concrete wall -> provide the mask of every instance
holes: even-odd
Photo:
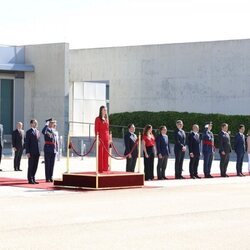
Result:
[[[24,97],[24,119],[26,127],[28,129],[30,119],[35,118],[39,121],[39,129],[43,128],[45,119],[52,117],[58,121],[58,130],[62,136],[67,129],[68,115],[69,68],[68,66],[69,54],[69,49],[68,44],[62,43],[58,44],[53,44],[35,45],[25,46],[25,63],[33,64],[35,68],[35,72],[25,72]]]
[[[110,80],[110,112],[113,113],[127,111],[137,111],[141,110],[156,111],[182,111],[208,113],[241,114],[249,115],[250,91],[249,85],[250,81],[250,40],[237,40],[233,41],[227,41],[192,43],[141,46],[109,48],[72,50],[70,52],[70,81],[87,81]]]

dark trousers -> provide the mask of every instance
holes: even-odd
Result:
[[[159,179],[163,179],[165,176],[165,172],[167,165],[168,159],[168,155],[166,155],[161,158],[158,157],[157,172],[157,178]]]
[[[20,170],[20,165],[21,159],[23,152],[23,148],[20,148],[15,151],[14,160],[14,170]]]
[[[31,155],[29,159],[28,160],[28,181],[35,181],[35,176],[37,169],[40,155]]]
[[[205,176],[209,176],[211,171],[212,162],[213,158],[213,153],[211,152],[203,152],[204,165],[203,169],[204,173]]]
[[[237,157],[236,168],[237,174],[243,173],[242,172],[242,168],[244,156],[244,152],[240,153],[237,153]]]
[[[189,167],[190,177],[197,176],[198,174],[198,168],[199,160],[199,156],[193,156],[195,157],[190,157]]]
[[[228,166],[230,154],[228,153],[227,153],[224,155],[223,156],[220,152],[220,158],[221,156],[220,162],[220,166],[221,176],[224,177],[226,176],[227,166]]]
[[[151,180],[149,179],[153,180],[154,178],[154,156],[153,147],[146,147],[146,150],[149,157],[147,158],[146,158],[144,153],[143,152],[144,156],[144,166],[145,180]]]
[[[45,176],[46,180],[51,180],[53,176],[54,165],[55,161],[55,155],[57,154],[53,153],[47,152],[45,154]]]
[[[176,178],[180,178],[182,176],[183,162],[185,154],[186,153],[180,150],[176,150],[176,149],[174,150],[175,154],[175,176]]]
[[[134,157],[128,158],[127,156],[126,161],[126,172],[134,172],[136,164],[137,158],[138,157]]]

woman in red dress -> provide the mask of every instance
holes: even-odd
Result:
[[[155,143],[155,138],[152,132],[152,126],[148,124],[144,127],[142,139],[143,150],[144,162],[144,167],[145,179],[146,181],[155,179],[154,178],[154,158],[156,154]]]
[[[105,106],[101,106],[99,110],[99,115],[95,120],[95,135],[99,134],[99,139],[100,139],[99,143],[98,162],[98,169],[99,173],[101,173],[105,171],[108,171],[108,158],[109,156],[107,151],[109,150],[110,139],[109,132],[109,122],[107,113],[107,109]]]

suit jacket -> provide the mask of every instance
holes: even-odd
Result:
[[[185,132],[184,130],[176,129],[174,132],[174,136],[175,144],[174,149],[177,150],[181,151],[184,146],[186,145],[186,137]]]
[[[0,124],[0,145],[3,149],[3,126],[4,125]]]
[[[207,129],[206,128],[202,134],[202,149],[203,153],[212,153],[214,149],[213,142],[214,144],[214,137],[213,133],[209,130]]]
[[[227,154],[231,152],[232,148],[231,149],[230,137],[228,133],[227,132],[225,133],[221,131],[220,132],[218,135],[219,137],[219,151],[220,153],[224,151]]]
[[[235,152],[238,154],[244,153],[246,150],[246,142],[244,133],[242,136],[239,132],[235,135],[234,146]]]
[[[161,154],[162,156],[169,155],[170,153],[170,146],[168,136],[166,135],[164,139],[164,136],[161,134],[156,137],[156,141],[157,155]]]
[[[26,154],[30,153],[32,155],[40,155],[39,146],[39,140],[40,134],[39,136],[39,132],[37,129],[37,134],[31,127],[26,133],[25,140],[25,144]]]
[[[201,140],[200,139],[200,135],[196,133],[193,132],[193,131],[189,134],[188,139],[188,141],[189,153],[193,153],[196,156],[200,156],[200,144]]]
[[[18,150],[23,149],[24,143],[24,131],[22,130],[21,129],[19,133],[18,129],[17,129],[13,131],[12,134],[12,146],[16,148]]]
[[[137,139],[137,136],[136,135],[129,132],[127,132],[124,137],[125,149],[124,155],[127,155],[130,151],[131,153],[131,151],[135,144]],[[134,158],[138,157],[138,147],[137,145],[132,153],[132,157]]]

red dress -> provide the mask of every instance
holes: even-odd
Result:
[[[109,150],[109,123],[107,120],[103,120],[98,117],[95,120],[95,135],[99,134],[100,142],[99,141],[98,166],[98,170],[100,173],[104,171],[108,171],[108,155],[109,157],[107,150]],[[105,149],[103,146],[104,143]]]

